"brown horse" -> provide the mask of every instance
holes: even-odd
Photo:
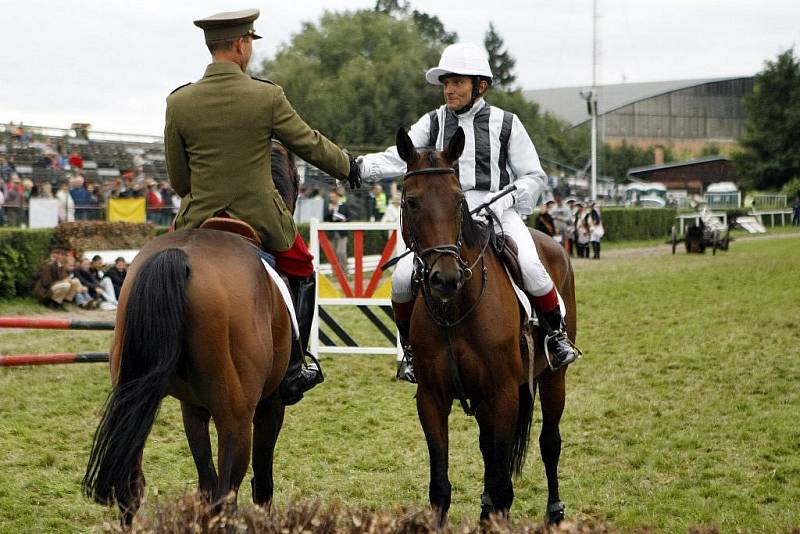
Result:
[[[396,142],[399,154],[409,167],[404,182],[402,211],[404,236],[417,256],[415,280],[420,285],[411,320],[410,341],[415,357],[418,412],[430,452],[430,503],[439,515],[440,524],[444,526],[451,500],[451,487],[448,477],[448,419],[454,399],[459,399],[467,413],[476,417],[480,431],[479,445],[484,461],[484,493],[481,500],[481,519],[492,513],[507,515],[513,500],[512,475],[519,474],[524,464],[533,410],[533,392],[539,387],[543,420],[539,442],[548,482],[547,520],[558,523],[564,516],[564,506],[559,497],[557,469],[561,446],[559,424],[565,401],[565,368],[552,372],[547,366],[539,332],[533,331],[534,358],[521,349],[522,318],[516,295],[500,260],[488,245],[489,230],[477,224],[469,214],[454,167],[464,148],[464,133],[459,127],[444,151],[417,151],[405,131],[399,129]],[[569,258],[559,245],[541,232],[532,231],[539,255],[565,302],[568,337],[574,341],[576,332],[574,280]]]
[[[121,293],[110,357],[112,387],[94,441],[82,488],[85,494],[101,504],[117,503],[123,525],[130,525],[141,501],[145,484],[142,468],[142,452],[162,399],[169,394],[180,400],[185,432],[198,472],[200,493],[216,502],[239,488],[248,467],[251,448],[254,475],[252,482],[254,503],[268,506],[273,495],[273,451],[284,418],[284,406],[277,391],[287,368],[293,329],[288,311],[276,285],[267,275],[252,245],[234,234],[216,230],[186,229],[155,238],[142,249],[132,264]],[[293,210],[296,194],[296,171],[290,154],[282,145],[273,149],[275,181],[291,194],[286,203]],[[209,431],[209,420],[213,417],[218,435],[218,473],[213,463]]]

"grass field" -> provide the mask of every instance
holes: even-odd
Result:
[[[569,371],[567,407],[562,425],[561,490],[569,515],[604,519],[626,531],[645,526],[667,532],[685,531],[692,525],[715,526],[726,532],[742,529],[758,532],[786,531],[800,525],[800,271],[800,234],[783,239],[734,242],[729,252],[703,255],[669,254],[667,247],[576,263],[579,310],[579,343],[586,356]],[[328,381],[290,410],[276,452],[276,501],[283,504],[295,499],[315,499],[377,509],[399,504],[420,507],[427,505],[427,452],[415,410],[413,386],[393,381],[394,362],[388,357],[332,357],[325,360]],[[107,369],[103,364],[0,369],[0,531],[85,531],[115,514],[80,497],[79,488],[91,439],[108,386]],[[149,496],[173,497],[193,490],[196,476],[183,434],[177,401],[166,399],[143,458]],[[451,419],[452,520],[476,519],[483,477],[476,424],[455,407]],[[0,331],[0,353],[106,350],[109,333],[13,331]],[[524,474],[515,483],[514,517],[541,517],[547,488],[534,437]],[[0,304],[0,313],[33,313],[39,307],[28,302]],[[242,504],[251,499],[247,481],[239,497]]]

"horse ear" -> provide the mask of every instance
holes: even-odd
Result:
[[[463,130],[460,126],[454,134],[444,152],[444,158],[451,165],[455,163],[461,156],[465,146],[465,135]]]
[[[416,159],[418,153],[411,140],[404,128],[400,127],[396,134],[396,146],[400,157],[407,165],[413,163]]]

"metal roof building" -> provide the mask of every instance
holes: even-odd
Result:
[[[742,98],[753,91],[753,76],[606,85],[598,87],[599,135],[603,141],[614,144],[624,141],[641,146],[667,145],[682,150],[697,150],[708,143],[725,144],[733,143],[741,136],[745,114]],[[589,120],[586,104],[579,92],[587,87],[560,88],[524,91],[525,97],[539,104],[542,111],[549,112],[576,127]]]

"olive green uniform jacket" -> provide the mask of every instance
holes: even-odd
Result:
[[[175,191],[181,198],[181,206],[175,220],[175,228],[197,228],[205,220],[223,211],[252,225],[260,235],[266,250],[283,251],[291,247],[295,240],[296,230],[292,217],[275,187],[271,175],[271,138],[275,137],[300,157],[337,179],[346,179],[350,170],[349,158],[340,148],[305,123],[290,105],[282,89],[273,83],[250,78],[234,62],[211,63],[200,81],[175,90],[167,99],[165,134],[166,163],[170,181]]]

